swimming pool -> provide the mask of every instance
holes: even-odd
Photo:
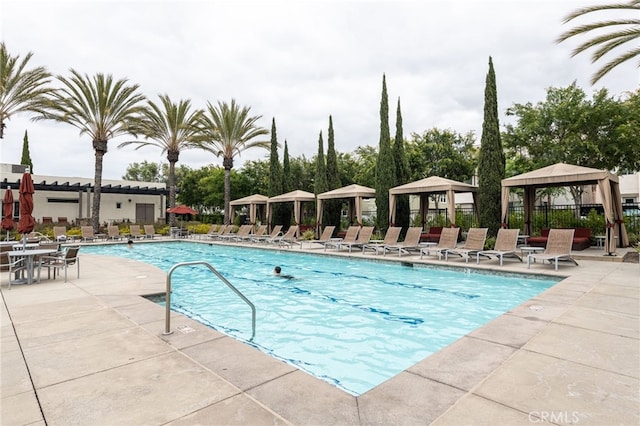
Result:
[[[173,275],[172,309],[184,314],[329,382],[354,395],[363,393],[553,285],[557,279],[494,275],[422,266],[411,267],[393,262],[330,257],[285,250],[279,251],[188,242],[137,244],[132,250],[121,244],[83,247],[82,252],[126,257],[155,265],[167,272],[175,263],[198,260],[207,261],[254,303],[257,310],[256,336],[251,342],[251,312],[247,305],[203,266],[188,266],[176,269]],[[272,269],[279,264],[285,274],[292,274],[296,279],[289,280],[273,276]]]

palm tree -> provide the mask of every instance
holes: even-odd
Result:
[[[162,153],[167,153],[167,159],[169,163],[169,204],[171,208],[175,207],[176,190],[175,177],[175,165],[178,161],[181,150],[196,147],[195,140],[198,135],[197,119],[201,112],[200,110],[191,111],[191,100],[180,100],[178,104],[172,103],[168,95],[159,95],[162,106],[148,100],[148,106],[134,125],[133,131],[146,137],[147,141],[129,141],[119,144],[119,148],[133,144],[137,145],[136,150],[146,146],[154,146],[162,149]],[[176,218],[175,213],[170,213],[169,226],[176,226]]]
[[[144,107],[141,103],[146,98],[136,90],[140,87],[136,84],[128,85],[126,79],[114,81],[112,76],[99,73],[92,78],[87,75],[82,75],[71,68],[71,78],[57,76],[63,87],[52,94],[52,98],[47,102],[46,109],[38,119],[49,119],[69,124],[79,129],[81,134],[91,136],[95,153],[95,172],[94,193],[92,209],[92,224],[95,233],[99,231],[99,217],[103,163],[103,158],[107,151],[108,141],[112,138],[131,133],[130,129],[137,115],[144,111]]]
[[[631,0],[627,3],[601,5],[582,8],[575,11],[564,18],[563,23],[567,23],[579,17],[598,11],[622,9],[634,11],[635,18],[630,18],[611,20],[605,20],[591,24],[580,25],[562,34],[557,41],[559,43],[575,36],[597,31],[598,35],[582,44],[572,51],[572,57],[592,47],[596,48],[592,55],[591,63],[594,63],[615,49],[627,43],[632,42],[631,48],[615,57],[607,63],[594,74],[591,80],[591,84],[595,84],[610,71],[617,66],[640,55],[640,43],[638,43],[640,36],[640,21],[637,17],[640,10],[640,0]],[[609,33],[602,31],[612,29]]]
[[[0,138],[3,138],[5,123],[15,114],[21,112],[41,112],[43,104],[46,100],[45,95],[53,91],[49,86],[51,74],[43,67],[38,67],[31,69],[25,69],[33,54],[30,52],[19,62],[19,56],[12,57],[7,50],[5,43],[1,41],[0,46]]]
[[[199,118],[202,134],[202,140],[199,146],[219,157],[223,157],[223,166],[225,171],[224,184],[224,223],[229,225],[230,197],[231,192],[230,185],[230,172],[233,167],[234,156],[239,155],[242,151],[256,147],[269,149],[270,141],[253,141],[256,137],[269,134],[268,130],[255,124],[262,116],[249,116],[250,107],[241,107],[232,99],[231,104],[220,102],[215,106],[208,102],[206,112]]]

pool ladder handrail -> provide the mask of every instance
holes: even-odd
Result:
[[[171,277],[173,272],[178,268],[183,266],[204,265],[222,281],[226,285],[240,297],[245,303],[249,305],[252,311],[252,330],[251,341],[255,337],[256,319],[256,310],[254,304],[247,298],[234,286],[211,265],[205,261],[191,261],[189,262],[184,262],[178,263],[171,267],[167,274],[166,282],[165,309],[165,328],[164,335],[168,335],[173,333],[170,329],[170,316],[171,308],[170,310],[171,301],[170,297],[171,293]]]

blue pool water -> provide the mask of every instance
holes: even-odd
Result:
[[[410,267],[395,263],[330,257],[285,250],[278,251],[185,242],[136,244],[132,250],[123,245],[86,246],[81,252],[126,257],[155,265],[166,271],[179,262],[206,260],[254,303],[257,311],[256,336],[251,342],[251,312],[248,306],[203,266],[187,266],[176,269],[173,274],[172,309],[182,313],[327,381],[354,395],[363,393],[553,285],[557,280],[515,276],[505,276],[421,266]],[[283,272],[296,278],[289,280],[273,276],[272,272],[275,265],[281,265]]]

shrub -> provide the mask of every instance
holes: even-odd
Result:
[[[315,231],[311,229],[308,229],[302,234],[301,239],[304,240],[314,240],[315,238]]]

